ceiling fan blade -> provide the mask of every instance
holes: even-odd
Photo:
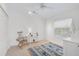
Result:
[[[53,7],[48,6],[44,3],[41,3],[40,5],[40,9],[47,9],[45,8],[53,9]]]

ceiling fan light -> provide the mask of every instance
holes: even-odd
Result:
[[[32,11],[28,11],[28,14],[32,14]]]

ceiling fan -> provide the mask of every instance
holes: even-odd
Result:
[[[48,6],[46,6],[48,5],[44,3],[40,3],[40,9],[45,9],[46,8],[51,9],[53,7]]]
[[[41,11],[45,9],[51,9],[53,8],[48,6],[44,3],[40,3],[39,6],[39,8],[35,10],[29,11],[28,10],[28,14],[40,14],[38,13],[41,9]]]

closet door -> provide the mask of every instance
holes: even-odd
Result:
[[[4,11],[0,5],[0,57],[1,55],[5,55],[5,54],[7,50],[7,45],[8,41],[7,43],[7,36],[8,38],[7,33],[7,29],[8,31],[7,26],[7,19],[8,19]]]

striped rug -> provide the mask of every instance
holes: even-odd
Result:
[[[60,46],[56,44],[54,44],[50,42],[48,43],[40,46],[29,48],[28,51],[29,49],[32,53],[32,56],[62,56],[63,54],[63,47]]]

